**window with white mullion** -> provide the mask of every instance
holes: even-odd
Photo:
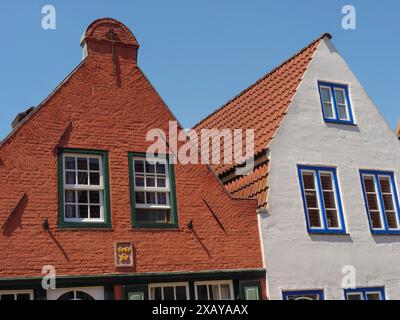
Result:
[[[302,171],[302,176],[306,202],[308,221],[311,228],[323,228],[323,221],[320,208],[318,192],[317,187],[316,172],[312,171]]]
[[[334,88],[335,96],[336,103],[338,116],[339,120],[343,120],[347,121],[351,119],[349,119],[349,114],[347,105],[346,100],[346,94],[344,89],[340,88]]]
[[[383,229],[383,223],[379,198],[378,189],[377,183],[374,175],[364,175],[363,178],[364,188],[366,196],[367,203],[372,229]]]
[[[65,153],[63,157],[64,191],[64,215],[65,221],[76,222],[100,222],[104,221],[104,207],[103,203],[104,193],[104,178],[102,164],[102,157],[95,155],[73,154]]]
[[[170,185],[168,164],[166,160],[155,159],[138,158],[133,158],[135,196],[135,207],[137,210],[138,215],[138,220],[144,222],[170,222],[170,211],[171,207],[170,200]]]
[[[336,113],[335,111],[333,97],[332,92],[330,87],[322,86],[320,87],[323,106],[323,110],[324,112],[325,118],[331,119],[335,119],[336,117]]]
[[[379,182],[379,186],[382,197],[383,207],[388,228],[391,229],[399,229],[398,227],[397,212],[395,208],[393,195],[390,177],[386,176],[378,176]]]
[[[188,283],[167,283],[165,284],[153,284],[149,285],[149,294],[150,300],[167,300],[171,301],[176,300],[189,300],[189,290]]]
[[[341,227],[337,209],[337,201],[335,193],[334,186],[333,176],[331,172],[325,172],[321,171],[323,172],[319,172],[319,176],[322,194],[322,199],[324,207],[326,218],[327,228],[337,229]]]
[[[213,281],[209,282],[195,282],[195,286],[196,300],[233,300],[234,296],[232,282],[230,281]]]

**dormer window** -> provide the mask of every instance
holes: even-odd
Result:
[[[318,82],[322,108],[323,115],[325,122],[337,123],[346,124],[354,124],[354,119],[352,111],[350,102],[348,86],[346,85],[329,83],[325,82]]]

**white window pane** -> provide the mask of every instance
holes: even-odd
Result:
[[[345,104],[345,97],[344,90],[340,89],[335,89],[335,94],[336,102],[339,104]]]
[[[156,204],[156,193],[154,192],[146,192],[146,203],[149,204]]]
[[[84,219],[88,218],[88,206],[86,205],[79,205],[78,208],[78,217],[82,219]]]
[[[388,227],[391,229],[398,229],[398,225],[396,216],[396,212],[394,211],[386,211],[386,216]]]
[[[78,184],[81,185],[88,185],[88,173],[86,172],[78,172]]]
[[[320,177],[321,179],[321,186],[323,190],[333,190],[333,186],[332,175],[330,174],[325,173],[321,173]]]
[[[350,300],[362,300],[362,294],[360,293],[348,293],[347,295],[347,299]]]
[[[100,169],[99,159],[97,158],[90,158],[89,163],[89,169],[92,171],[99,171]]]
[[[100,174],[96,172],[91,172],[90,175],[90,185],[95,186],[99,186],[100,184]]]
[[[73,172],[68,171],[66,172],[65,173],[65,183],[68,185],[75,185],[76,183],[76,173],[72,171]]]
[[[144,171],[144,161],[139,160],[135,160],[135,172],[138,173],[143,173]]]
[[[316,189],[315,187],[315,183],[314,174],[312,173],[306,172],[305,172],[302,173],[303,179],[304,188],[307,190],[310,189]]]
[[[338,104],[338,108],[339,118],[341,120],[348,120],[347,110],[345,105],[342,105]]]
[[[137,204],[145,204],[145,193],[143,192],[136,192],[135,195],[135,200]]]
[[[135,179],[135,183],[137,187],[144,187],[145,185],[144,177],[136,177]]]
[[[375,192],[375,187],[374,178],[369,176],[363,176],[364,184],[366,192]]]
[[[332,98],[331,100],[331,90],[329,88],[321,87],[321,93],[323,102],[331,102]]]
[[[318,209],[319,207],[317,197],[317,192],[315,191],[307,191],[305,192],[307,208],[309,209],[314,208],[314,209],[316,208]]]
[[[88,170],[88,159],[86,158],[78,158],[77,160],[78,170]]]
[[[332,191],[324,191],[323,194],[325,209],[336,209],[336,205],[334,192]]]
[[[370,215],[372,226],[372,228],[377,229],[381,229],[382,227],[382,223],[380,213],[379,211],[370,211]]]
[[[219,289],[219,285],[213,285],[209,286],[210,288],[210,300],[220,300]]]
[[[323,104],[324,108],[324,112],[325,118],[334,118],[333,105],[330,103],[325,103]]]
[[[166,165],[163,163],[157,163],[156,166],[156,170],[157,174],[164,174],[165,176],[166,170]]]
[[[164,292],[164,300],[168,300],[170,301],[175,300],[174,287],[165,287],[163,288]]]
[[[322,226],[321,223],[320,217],[319,210],[312,209],[313,210],[309,209],[311,210],[308,210],[308,215],[310,227],[315,228],[319,228]]]
[[[147,177],[146,180],[146,187],[155,187],[155,178],[153,177]]]
[[[167,203],[167,197],[166,193],[157,193],[157,203],[160,205],[166,205]]]
[[[91,204],[99,204],[100,202],[100,191],[90,191],[89,196],[90,200],[89,198]]]
[[[75,157],[65,157],[65,169],[69,169],[74,170],[76,169]]]
[[[158,178],[157,181],[157,187],[160,188],[165,188],[166,186],[166,179],[164,178]]]
[[[228,284],[223,284],[220,286],[221,294],[221,300],[230,300],[232,299],[231,294],[230,285]]]
[[[90,208],[90,218],[93,219],[100,219],[101,214],[100,213],[100,206],[96,206],[95,204],[95,206],[91,205]]]
[[[75,191],[71,191],[67,190],[65,192],[65,203],[75,204],[76,202],[76,195]]]
[[[78,191],[78,203],[83,204],[87,204],[88,202],[88,191]]]
[[[366,294],[367,300],[381,300],[381,298],[380,293],[368,293]]]
[[[375,210],[379,211],[379,207],[377,198],[377,194],[373,193],[369,193],[368,195],[367,193],[367,200],[368,206],[370,210],[375,211]]]
[[[197,294],[197,299],[200,300],[209,300],[208,293],[207,288],[208,290],[208,286],[206,285],[198,285],[196,286]]]
[[[329,228],[339,228],[339,222],[338,217],[337,210],[326,210],[327,223]]]
[[[187,290],[186,286],[178,286],[174,289],[176,290],[176,300],[188,300],[187,294]]]
[[[71,219],[76,218],[76,206],[74,205],[66,205],[65,208],[65,218]]]
[[[146,173],[154,174],[155,172],[155,167],[154,163],[152,163],[146,162]]]
[[[379,177],[379,181],[382,193],[391,193],[390,178],[388,177]]]

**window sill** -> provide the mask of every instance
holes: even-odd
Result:
[[[377,236],[400,236],[400,230],[395,230],[391,231],[389,230],[385,230],[379,231],[373,230],[371,231],[372,235]]]
[[[160,230],[158,229],[164,230],[168,230],[175,231],[179,230],[179,226],[176,224],[166,224],[148,223],[139,223],[131,226],[135,230],[146,230],[153,229]]]
[[[60,222],[57,228],[59,230],[78,230],[82,229],[99,230],[108,230],[112,229],[112,227],[110,223],[92,223],[88,222],[88,223],[79,222],[75,223],[69,222]]]
[[[347,121],[331,119],[324,118],[324,121],[327,123],[341,124],[344,125],[356,126],[358,125],[353,122],[349,121]]]
[[[82,231],[93,231],[112,232],[116,230],[112,228],[102,228],[96,227],[98,228],[91,227],[87,227],[81,226],[83,227],[77,227],[73,228],[69,227],[58,227],[54,229],[57,232],[69,231],[67,232],[75,231],[77,232]]]
[[[347,230],[308,230],[308,234],[313,235],[336,235],[349,236],[350,234],[345,231]]]

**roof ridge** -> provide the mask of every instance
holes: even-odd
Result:
[[[214,115],[220,111],[246,93],[255,86],[264,80],[285,65],[294,59],[301,54],[306,50],[324,38],[327,37],[332,40],[332,35],[326,32],[314,40],[306,46],[290,57],[282,62],[277,66],[260,78],[238,94],[233,97],[206,117],[192,127],[195,128],[199,126]]]

